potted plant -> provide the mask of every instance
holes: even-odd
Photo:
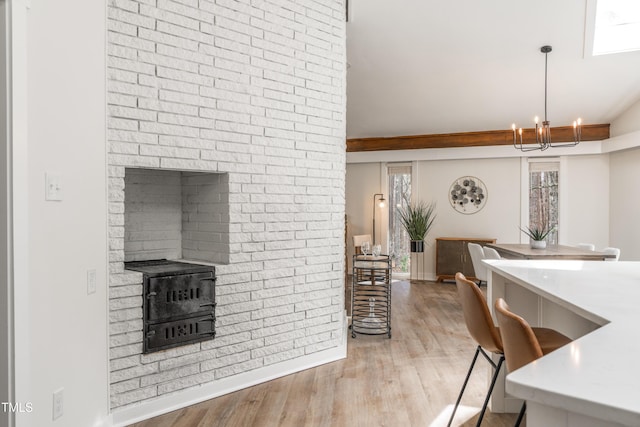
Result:
[[[427,203],[423,201],[412,203],[405,200],[404,207],[399,207],[398,210],[401,222],[408,234],[411,241],[411,252],[424,252],[424,239],[433,226],[436,215],[435,212],[435,203]]]
[[[526,227],[526,229],[520,228],[522,232],[529,236],[531,240],[530,244],[532,249],[542,249],[546,248],[546,243],[545,239],[554,229],[552,226],[551,228],[540,226],[533,226],[531,227]]]

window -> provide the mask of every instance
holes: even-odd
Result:
[[[552,228],[555,230],[546,237],[547,244],[558,244],[559,194],[559,161],[545,161],[541,162],[530,159],[529,168],[529,226],[545,229]]]
[[[399,207],[405,207],[407,202],[411,200],[411,165],[388,165],[387,170],[388,183],[389,213],[389,234],[388,238],[389,246],[389,253],[392,258],[392,264],[393,272],[398,273],[410,273],[410,241],[407,233],[402,225],[397,211]]]
[[[593,55],[598,55],[640,50],[640,3],[636,0],[597,0],[595,8],[595,23],[593,31]]]

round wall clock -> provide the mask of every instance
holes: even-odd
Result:
[[[450,192],[449,199],[452,207],[457,211],[464,214],[472,214],[477,212],[483,208],[486,203],[488,194],[485,184],[478,178],[470,176],[465,176],[459,178],[453,182],[450,188]]]

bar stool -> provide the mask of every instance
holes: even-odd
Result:
[[[489,389],[485,398],[476,426],[480,426],[501,367],[505,359],[500,331],[494,324],[484,295],[480,289],[474,282],[467,279],[463,274],[458,272],[455,276],[456,283],[466,325],[469,333],[478,345],[448,423],[450,427],[479,354],[483,355],[486,360],[493,366],[494,370]],[[567,341],[560,339],[555,331],[545,328],[533,328],[534,333],[541,346],[543,354],[549,353],[567,343]],[[500,356],[497,364],[493,361],[488,353],[496,354]]]
[[[505,356],[508,371],[512,372],[527,364],[532,362],[546,354],[541,346],[541,343],[534,329],[521,317],[510,311],[508,305],[502,298],[498,298],[494,305],[504,348],[504,358]],[[572,341],[571,339],[554,330],[547,329],[546,335],[547,339],[553,340],[559,347]],[[526,410],[526,400],[522,406],[514,427],[519,427]]]

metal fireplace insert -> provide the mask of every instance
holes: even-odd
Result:
[[[143,350],[144,354],[215,338],[215,282],[216,284],[215,267],[163,259],[159,260],[125,262],[126,269],[143,273]]]

